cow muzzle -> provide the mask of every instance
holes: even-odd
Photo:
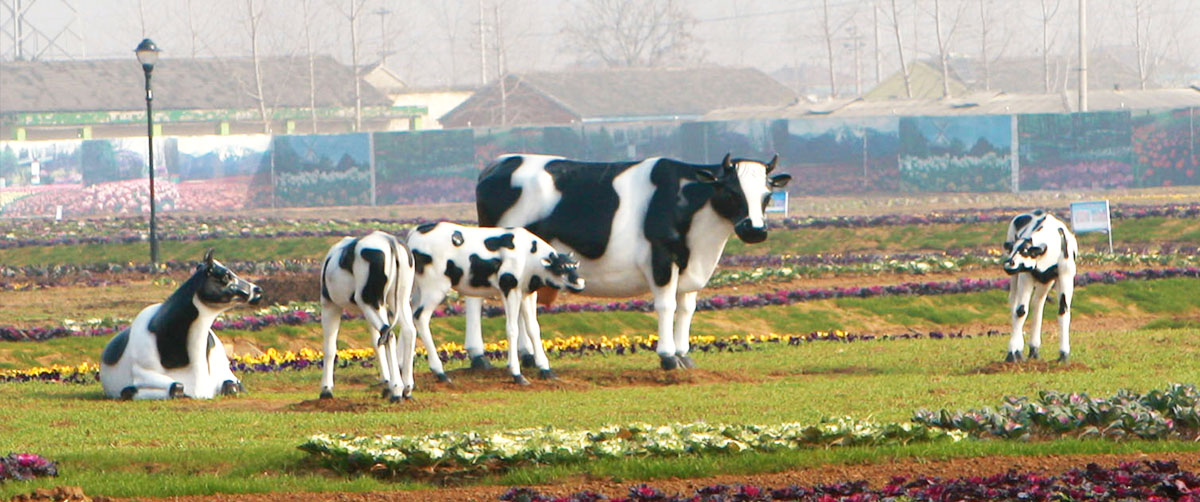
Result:
[[[1002,267],[1006,274],[1011,275],[1015,275],[1021,272],[1024,268],[1019,265],[1012,259],[1008,259],[1003,263]]]
[[[737,223],[734,228],[736,235],[743,241],[749,244],[759,243],[766,240],[768,234],[766,226],[754,227],[749,217]]]

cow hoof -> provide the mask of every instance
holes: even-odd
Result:
[[[531,368],[536,366],[536,359],[533,353],[521,353],[519,357],[521,366],[523,368]]]
[[[1060,351],[1060,354],[1057,360],[1057,361],[1061,363],[1065,363],[1068,362],[1069,357],[1069,353]]]
[[[401,401],[401,396],[395,395],[394,394],[390,396],[389,401],[391,403],[396,403]]]
[[[406,386],[403,391],[402,395],[403,399],[407,401],[413,399],[412,394],[413,386]]]
[[[438,382],[443,383],[451,383],[451,379],[447,374],[443,372],[444,373],[439,373],[435,374],[435,376]]]
[[[492,368],[492,364],[482,355],[472,356],[470,369],[475,370],[484,370]]]
[[[169,388],[168,393],[168,397],[171,399],[181,398],[186,397],[184,391],[183,384],[178,382],[173,382]]]
[[[1028,353],[1028,360],[1035,360],[1039,359],[1039,347],[1030,347]]]
[[[389,386],[385,383],[384,387],[381,391],[380,397],[381,397],[385,398],[393,395],[393,394]]]
[[[1009,352],[1006,357],[1005,361],[1010,363],[1014,363],[1022,361],[1022,354],[1019,350],[1014,352]]]
[[[678,360],[674,355],[665,357],[660,356],[660,367],[664,370],[670,371],[676,369],[679,364]]]
[[[523,386],[527,386],[531,385],[529,381],[522,375],[513,375],[513,383]]]
[[[681,367],[685,369],[693,369],[697,367],[694,362],[688,355],[678,355],[676,356]]]
[[[221,389],[221,395],[236,395],[244,390],[239,383],[231,380],[227,380],[223,382]]]
[[[329,399],[333,399],[333,394],[331,390],[325,389],[320,392],[319,399],[325,400]]]
[[[135,386],[127,386],[121,390],[120,395],[120,400],[132,400],[135,395],[137,394],[138,390]]]
[[[551,369],[541,369],[539,372],[539,378],[545,380],[557,380],[558,378],[554,371]]]

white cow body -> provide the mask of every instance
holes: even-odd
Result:
[[[1066,224],[1052,215],[1039,211],[1019,215],[1010,222],[1005,244],[1007,255],[1003,269],[1014,278],[1010,282],[1009,308],[1012,318],[1012,330],[1006,360],[1013,362],[1021,360],[1024,346],[1023,326],[1027,317],[1032,317],[1033,323],[1029,346],[1029,359],[1038,359],[1041,343],[1042,311],[1052,286],[1057,284],[1059,309],[1060,354],[1059,361],[1066,361],[1070,355],[1069,328],[1078,245],[1075,237]]]

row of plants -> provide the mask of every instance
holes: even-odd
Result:
[[[328,236],[341,235],[377,228],[397,232],[424,220],[402,219],[386,219],[334,220],[267,218],[224,218],[217,216],[192,217],[184,216],[164,216],[160,222],[159,237],[165,240],[198,240],[233,237],[258,237],[262,238]],[[71,222],[56,222],[51,219],[0,219],[0,248],[73,244],[103,244],[140,241],[148,238],[144,220],[140,217],[90,219]],[[795,217],[769,220],[771,227],[788,229],[837,227],[849,228],[943,224],[1004,223],[1027,208],[1005,207],[982,210],[954,210],[933,212],[925,214],[894,214],[870,216]],[[1191,218],[1200,216],[1200,203],[1151,205],[1114,205],[1111,210],[1112,219],[1136,219],[1152,217]]]
[[[1008,500],[1037,502],[1094,501],[1193,502],[1200,502],[1200,473],[1182,470],[1176,461],[1124,462],[1116,467],[1103,467],[1093,463],[1058,474],[1010,471],[984,476],[945,478],[938,476],[894,477],[883,487],[873,489],[867,481],[847,481],[809,486],[793,485],[775,488],[752,485],[710,485],[694,489],[690,494],[669,493],[646,484],[629,487],[625,495],[610,498],[601,493],[588,490],[560,497],[546,494],[527,487],[512,488],[498,498],[503,502],[774,502],[791,501],[834,502],[920,502]]]
[[[872,446],[999,437],[1007,439],[1026,438],[1032,429],[1042,437],[1055,438],[1067,435],[1094,435],[1107,438],[1200,439],[1200,398],[1194,385],[1172,384],[1165,389],[1139,394],[1123,390],[1109,399],[1090,399],[1086,395],[1042,392],[1041,403],[1030,405],[1026,397],[1006,397],[1012,411],[993,417],[978,411],[918,411],[911,422],[879,423],[847,417],[822,419],[818,424],[719,424],[697,423],[658,425],[641,423],[609,425],[593,430],[564,430],[549,426],[496,432],[450,431],[415,436],[397,435],[358,436],[351,434],[316,434],[299,446],[339,470],[410,475],[416,469],[434,469],[451,472],[484,469],[492,470],[530,464],[561,464],[603,458],[697,455],[754,451],[765,452],[801,448],[866,445]],[[966,417],[982,413],[983,428]],[[1088,418],[1061,418],[1092,415],[1095,425],[1086,425]],[[1074,427],[1050,425],[1077,421]],[[1084,427],[1097,427],[1096,433]]]
[[[76,185],[51,191],[40,192],[31,196],[22,198],[4,206],[0,212],[3,216],[26,217],[40,217],[43,222],[52,222],[60,205],[64,217],[93,214],[143,215],[149,213],[149,187],[143,178],[94,184],[90,186]],[[159,210],[167,211],[176,209],[180,200],[180,194],[175,184],[167,179],[156,181],[155,201]]]
[[[58,475],[58,464],[39,455],[30,453],[9,453],[8,455],[0,458],[0,482],[11,480],[25,481],[40,477],[53,477]]]
[[[766,452],[802,448],[866,445],[875,446],[940,441],[960,441],[968,437],[964,433],[910,422],[886,424],[844,417],[835,419],[823,419],[817,424],[786,423],[776,424],[717,424],[697,423],[658,425],[639,423],[611,425],[592,430],[566,430],[550,426],[483,433],[449,431],[413,436],[395,435],[357,436],[350,434],[318,434],[312,436],[298,447],[338,470],[350,472],[369,471],[379,474],[408,474],[417,469],[431,469],[440,474],[453,474],[465,471],[503,469],[518,465],[572,463],[601,458],[660,457],[753,451]]]
[[[973,335],[960,332],[914,332],[881,335],[848,333],[841,330],[815,331],[805,334],[732,335],[725,337],[693,335],[690,348],[694,352],[737,352],[751,350],[764,344],[783,344],[795,346],[822,341],[846,343],[877,340],[942,340],[971,338],[979,336],[999,336],[1000,332],[992,331]],[[616,337],[584,338],[579,336],[543,338],[543,346],[548,356],[557,358],[569,356],[579,357],[596,355],[609,356],[633,355],[641,351],[654,352],[657,346],[658,335],[636,336],[621,335]],[[231,368],[240,373],[291,371],[323,368],[323,350],[304,348],[297,351],[281,351],[271,348],[259,355],[245,354],[231,356]],[[60,365],[13,370],[0,370],[0,382],[44,382],[89,383],[97,381],[99,366],[93,362],[84,362],[76,366]],[[375,349],[369,348],[339,349],[335,358],[340,368],[355,364],[369,366],[376,357]],[[455,342],[446,342],[438,347],[438,357],[444,362],[468,360],[470,356],[463,345]],[[484,345],[484,356],[493,361],[504,361],[508,356],[507,340],[502,340]],[[417,357],[428,357],[425,348],[418,343],[416,350]]]
[[[784,289],[747,295],[715,295],[697,300],[697,310],[703,311],[790,305],[814,300],[892,296],[925,296],[981,292],[1008,288],[1009,278],[995,279],[962,278],[952,281],[907,282],[889,285]],[[0,341],[37,341],[67,337],[110,336],[129,323],[128,319],[91,319],[83,322],[69,321],[60,326],[42,327],[0,326]],[[316,303],[305,302],[274,306],[232,319],[215,321],[212,328],[218,331],[228,329],[255,331],[281,325],[296,325],[320,322]],[[1150,280],[1174,278],[1200,278],[1200,267],[1171,267],[1123,271],[1097,271],[1078,274],[1075,278],[1075,286],[1080,287],[1095,283],[1115,283],[1128,280]],[[632,299],[620,302],[598,303],[558,303],[551,306],[539,306],[538,314],[590,312],[654,312],[653,301]],[[434,317],[461,315],[465,312],[462,304],[452,303],[441,306],[433,313]],[[482,313],[488,317],[504,316],[503,306],[486,304]]]
[[[990,435],[1005,438],[1026,439],[1032,436],[1053,436],[1073,434],[1083,437],[1162,439],[1200,439],[1200,393],[1194,385],[1173,384],[1164,389],[1140,394],[1121,389],[1114,396],[1103,398],[1091,397],[1084,393],[1064,393],[1042,390],[1037,399],[1009,396],[995,409],[989,407],[964,411],[937,411],[919,410],[913,417],[914,422],[930,426],[963,431],[978,436]]]

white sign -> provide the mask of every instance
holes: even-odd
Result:
[[[788,193],[784,191],[780,191],[771,193],[768,205],[765,211],[767,213],[782,213],[785,217],[788,212]]]
[[[1109,204],[1107,200],[1095,201],[1074,202],[1070,204],[1071,218],[1071,225],[1073,232],[1077,234],[1093,232],[1105,232],[1108,236],[1111,254],[1113,248]]]

